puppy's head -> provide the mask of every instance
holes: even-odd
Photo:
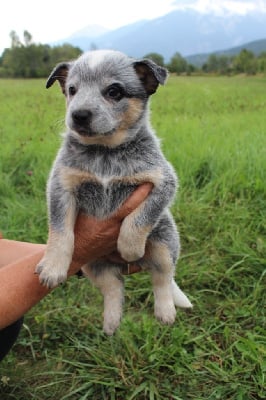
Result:
[[[73,62],[59,64],[52,72],[48,79],[46,87],[48,88],[58,79],[67,102],[66,123],[71,134],[78,138],[81,143],[88,144],[101,144],[107,146],[114,147],[128,140],[134,136],[139,128],[139,124],[144,123],[147,101],[150,95],[155,92],[159,84],[163,84],[167,77],[167,71],[150,60],[144,60],[136,61],[119,52],[98,50],[86,53]]]

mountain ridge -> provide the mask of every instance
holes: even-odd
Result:
[[[124,52],[134,57],[139,58],[149,53],[154,52],[161,54],[167,63],[176,52],[187,58],[194,55],[215,53],[256,41],[266,37],[266,14],[253,12],[245,15],[219,16],[211,14],[203,14],[193,10],[176,10],[157,18],[150,20],[144,20],[109,31],[101,35],[90,37],[87,35],[79,36],[75,33],[68,38],[57,43],[67,42],[86,51],[92,48],[110,48]]]
[[[244,49],[253,52],[255,56],[257,56],[263,52],[266,52],[266,38],[262,39],[245,43],[240,46],[238,46],[222,50],[212,52],[208,53],[195,54],[185,57],[188,62],[189,63],[198,67],[202,67],[202,65],[206,63],[210,55],[222,56],[222,55],[230,57],[234,56],[238,54]]]

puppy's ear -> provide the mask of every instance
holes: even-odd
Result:
[[[71,64],[72,63],[68,63],[65,62],[58,64],[53,70],[48,78],[47,82],[46,83],[46,88],[50,88],[56,80],[58,80],[62,90],[63,94],[65,94],[65,84],[66,80]]]
[[[134,67],[142,83],[145,88],[148,95],[155,93],[159,84],[164,84],[167,78],[168,74],[166,69],[158,65],[151,60],[147,59],[144,59],[139,61],[134,62]]]

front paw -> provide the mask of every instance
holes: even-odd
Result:
[[[35,273],[39,275],[39,280],[42,285],[45,286],[50,289],[55,287],[62,283],[67,279],[67,275],[68,265],[67,266],[58,264],[58,259],[56,263],[54,261],[43,258],[36,267],[35,272]]]
[[[145,242],[140,244],[139,243],[137,244],[132,241],[132,243],[130,243],[126,240],[123,239],[125,238],[118,238],[117,244],[117,248],[121,256],[125,261],[130,262],[136,261],[143,257],[145,252]]]
[[[128,216],[123,222],[120,229],[120,232],[117,243],[118,250],[122,258],[128,262],[132,262],[140,259],[144,256],[147,237],[150,232],[152,228],[149,226],[135,226],[134,219],[130,217],[132,216]]]
[[[146,241],[146,237],[142,238],[139,237],[137,238],[130,235],[121,235],[120,233],[117,244],[118,250],[121,256],[124,260],[128,262],[132,262],[140,259],[144,256],[145,250]]]

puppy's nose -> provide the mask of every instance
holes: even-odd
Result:
[[[73,111],[72,116],[73,120],[76,124],[81,125],[83,126],[88,124],[90,122],[92,115],[92,114],[89,110],[83,109],[79,110]]]

